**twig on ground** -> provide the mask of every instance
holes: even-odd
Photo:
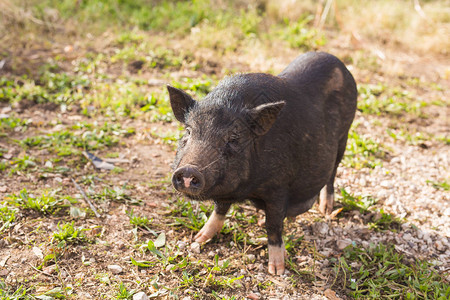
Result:
[[[87,203],[88,203],[91,209],[94,213],[97,216],[95,217],[100,217],[100,215],[97,211],[95,207],[92,203],[87,196],[85,192],[77,183],[72,177],[71,179],[75,186],[80,192],[84,198]]]
[[[29,262],[28,265],[34,269],[36,271],[42,274],[53,278],[56,277],[56,276],[43,271],[38,269],[31,264]]]

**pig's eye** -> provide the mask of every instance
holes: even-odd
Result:
[[[239,143],[239,137],[240,136],[232,134],[234,135],[231,135],[227,142],[227,146],[233,149],[233,150],[237,150],[236,149]]]
[[[239,152],[239,136],[234,134],[231,134],[233,135],[229,136],[223,149],[223,154],[226,156],[231,156]]]
[[[185,132],[179,141],[179,145],[180,147],[184,147],[187,143],[187,142],[189,139],[191,133],[189,128],[187,128],[186,127]]]
[[[231,144],[237,144],[239,140],[239,136],[237,135],[233,135],[229,138],[228,143]]]

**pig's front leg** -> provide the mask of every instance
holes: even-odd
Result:
[[[231,204],[225,203],[219,203],[215,202],[215,208],[213,212],[206,223],[202,228],[196,235],[194,238],[195,241],[200,243],[208,241],[210,239],[222,229],[225,219],[226,214]]]
[[[282,239],[283,225],[283,221],[285,217],[285,212],[283,207],[277,207],[274,205],[266,205],[266,228],[268,236],[268,255],[269,257],[268,270],[270,274],[283,275],[285,268],[284,260],[285,252],[285,247],[284,243]]]

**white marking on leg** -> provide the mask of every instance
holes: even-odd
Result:
[[[208,220],[201,230],[198,232],[194,238],[195,241],[201,243],[201,242],[205,242],[212,238],[217,233],[222,229],[225,220],[225,216],[223,215],[217,214],[214,210],[213,212]]]
[[[285,268],[284,261],[285,249],[284,242],[281,246],[277,246],[271,245],[268,246],[269,258],[268,270],[270,274],[282,275],[284,272]]]
[[[334,201],[334,194],[328,194],[327,191],[327,185],[326,185],[321,189],[319,199],[319,210],[322,214],[327,215],[328,215],[333,211]]]

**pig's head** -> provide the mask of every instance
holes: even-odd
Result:
[[[238,197],[240,188],[247,184],[251,171],[252,163],[257,155],[259,141],[269,130],[277,118],[280,111],[284,107],[284,102],[266,103],[250,109],[223,104],[224,102],[210,97],[203,101],[196,101],[184,91],[168,86],[172,110],[177,120],[184,124],[186,132],[180,140],[173,167],[174,171],[172,181],[175,189],[195,199],[229,199]]]

